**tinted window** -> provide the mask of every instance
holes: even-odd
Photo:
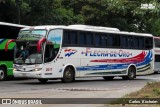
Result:
[[[138,37],[134,37],[134,48],[139,48],[139,38]]]
[[[139,47],[140,49],[144,48],[144,37],[139,37]]]
[[[110,34],[108,37],[108,46],[113,46],[113,37],[115,36]]]
[[[120,45],[120,35],[114,35],[114,39],[113,46],[119,47]]]
[[[86,43],[88,46],[92,46],[93,44],[93,33],[87,33],[86,38]]]
[[[121,40],[120,44],[121,42],[121,47],[124,48],[128,47],[127,46],[127,36],[121,36]]]
[[[84,32],[80,32],[79,35],[79,44],[81,45],[85,45],[86,43],[86,34]]]
[[[68,31],[64,31],[63,42],[63,44],[69,44],[70,42],[70,32]]]
[[[71,39],[70,43],[73,44],[77,44],[77,36],[78,38],[77,34],[79,34],[75,31],[71,31],[70,36],[70,41]]]
[[[108,44],[109,46],[120,47],[120,35],[118,35],[110,34],[108,40]]]
[[[101,47],[107,47],[107,42],[108,38],[107,35],[103,34],[101,36]]]
[[[79,46],[90,47],[96,47],[109,48],[113,47],[116,48],[139,49],[149,49],[153,47],[153,38],[149,37],[144,37],[128,35],[120,34],[116,34],[100,33],[88,32],[72,30],[65,30],[64,32],[63,41],[63,45],[67,45],[76,46],[81,47]],[[155,45],[160,47],[160,40],[156,40],[155,38]]]
[[[127,39],[127,46],[128,48],[132,48],[133,46],[133,40],[132,36],[128,36]]]
[[[64,31],[63,40],[63,45],[67,45],[72,44],[74,45],[78,43],[77,42],[78,32],[76,31]]]
[[[149,49],[153,47],[153,41],[152,43],[153,39],[149,37],[146,37],[145,40],[145,48],[148,49]]]
[[[144,49],[144,37],[137,37],[139,36],[136,37],[135,35],[134,40],[134,48],[140,49]]]
[[[96,47],[99,47],[101,44],[101,35],[99,34],[95,34],[94,39],[94,43]]]

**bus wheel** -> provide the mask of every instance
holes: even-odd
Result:
[[[136,71],[135,67],[131,66],[130,68],[129,66],[128,72],[128,76],[123,76],[122,78],[125,80],[133,80],[136,76]]]
[[[37,79],[42,83],[47,83],[48,81],[48,79]]]
[[[114,76],[104,76],[104,78],[103,76],[104,80],[113,80]]]
[[[0,67],[0,81],[2,81],[6,79],[7,77],[7,75],[5,69],[2,67]]]
[[[66,83],[70,83],[70,82],[74,81],[75,77],[74,74],[74,70],[70,67],[66,67],[68,68],[65,68],[62,80],[62,82]]]

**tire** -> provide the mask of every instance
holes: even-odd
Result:
[[[48,81],[48,79],[39,79],[38,78],[39,82],[43,83],[47,83]]]
[[[3,81],[7,79],[7,75],[6,70],[2,67],[0,67],[0,81]]]
[[[67,67],[68,68],[65,68],[64,72],[62,80],[61,78],[62,82],[67,83],[73,82],[75,79],[75,75],[74,71],[71,67]]]
[[[113,80],[114,78],[114,76],[104,76],[103,79],[106,80]]]
[[[131,66],[132,67],[129,67],[128,71],[128,75],[126,76],[121,77],[125,80],[134,80],[132,79],[136,78],[136,71],[135,67]]]

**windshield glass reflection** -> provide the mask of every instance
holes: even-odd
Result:
[[[15,48],[15,52],[14,52],[15,54],[14,63],[23,64],[32,64],[34,63],[39,64],[43,62],[42,57],[42,50],[41,52],[37,52],[37,42],[20,42],[22,43],[17,43],[16,47]]]

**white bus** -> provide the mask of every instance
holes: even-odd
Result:
[[[106,80],[112,79],[116,76],[120,76],[124,79],[132,79],[136,78],[136,75],[142,75],[149,74],[153,73],[153,37],[151,34],[147,34],[128,32],[122,32],[115,28],[97,27],[93,26],[81,25],[72,25],[68,26],[38,26],[31,28],[26,28],[21,30],[17,39],[16,40],[15,56],[14,61],[14,76],[18,77],[37,78],[40,82],[46,82],[50,79],[60,79],[64,82],[71,82],[77,77],[102,77]]]
[[[154,47],[154,72],[156,73],[160,72],[160,37],[154,37],[154,45],[153,43]]]

